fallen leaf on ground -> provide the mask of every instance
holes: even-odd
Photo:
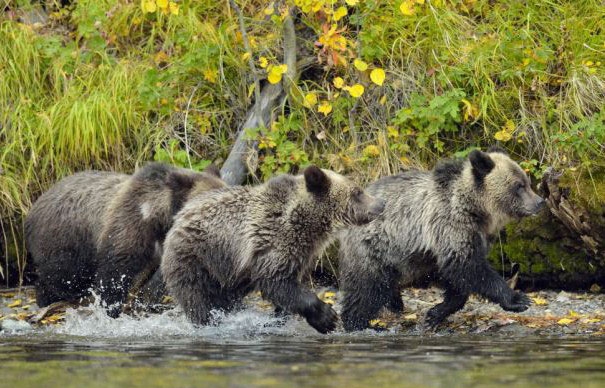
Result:
[[[13,308],[21,306],[22,302],[20,299],[18,299],[14,301],[8,305],[9,308]]]
[[[545,299],[538,296],[531,298],[535,305],[548,305],[548,301]]]

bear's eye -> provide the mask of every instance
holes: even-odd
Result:
[[[359,188],[355,188],[352,193],[352,196],[356,199],[360,199],[361,195],[362,197],[363,191]]]
[[[521,182],[517,182],[515,185],[515,190],[517,193],[521,193],[525,188],[525,183]]]

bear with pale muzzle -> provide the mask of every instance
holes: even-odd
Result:
[[[360,330],[368,327],[370,320],[375,318],[383,307],[399,313],[404,307],[400,292],[401,288],[435,282],[445,290],[443,302],[430,309],[426,318],[426,327],[435,328],[448,316],[464,306],[470,294],[477,294],[499,305],[507,311],[521,312],[528,308],[530,301],[525,294],[510,289],[504,280],[490,266],[486,259],[489,249],[489,240],[510,221],[535,214],[544,207],[545,201],[532,190],[529,179],[521,167],[500,149],[491,149],[487,152],[473,150],[466,159],[442,161],[431,171],[411,170],[378,180],[367,188],[368,194],[386,200],[383,216],[366,225],[356,226],[345,230],[340,237],[340,287],[344,294],[342,316],[343,325],[347,331]]]

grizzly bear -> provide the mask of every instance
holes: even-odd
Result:
[[[208,324],[211,310],[217,309],[228,311],[236,307],[249,291],[260,290],[263,297],[272,302],[278,310],[303,316],[311,326],[321,333],[327,333],[335,328],[337,316],[331,306],[323,302],[311,291],[300,283],[312,268],[314,261],[337,231],[349,225],[363,225],[376,218],[384,209],[384,201],[371,197],[346,178],[331,171],[311,166],[304,170],[303,176],[280,175],[256,187],[231,187],[190,199],[177,216],[174,224],[166,238],[161,267],[168,291],[182,307],[190,320],[196,324]]]
[[[475,293],[499,305],[507,311],[521,312],[528,308],[530,301],[523,293],[513,291],[489,264],[486,259],[489,248],[488,240],[510,221],[534,214],[544,206],[544,200],[532,191],[530,181],[524,171],[501,150],[491,148],[488,152],[472,151],[466,159],[442,161],[431,171],[411,170],[378,180],[366,189],[369,194],[385,200],[386,206],[382,217],[368,224],[347,229],[340,236],[340,287],[344,294],[341,318],[346,331],[365,329],[383,306],[398,313],[404,309],[399,287],[426,284],[432,280],[445,289],[444,301],[428,311],[425,325],[433,330],[449,315],[461,309],[465,304],[470,294]]]
[[[60,181],[41,196],[33,205],[25,221],[26,246],[36,268],[37,276],[37,303],[42,307],[57,301],[73,301],[87,294],[92,287],[108,307],[108,313],[114,317],[118,315],[134,278],[144,272],[151,274],[158,268],[163,240],[173,221],[173,217],[190,195],[225,186],[215,168],[199,173],[158,163],[150,163],[135,172],[132,176],[113,172],[90,171],[77,173]]]

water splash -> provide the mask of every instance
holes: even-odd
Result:
[[[97,302],[89,306],[76,309],[67,309],[65,316],[65,322],[51,329],[56,333],[65,335],[100,338],[155,338],[178,337],[193,337],[225,339],[246,339],[268,335],[288,336],[299,335],[312,335],[316,332],[309,327],[304,321],[297,317],[283,318],[276,317],[269,311],[253,307],[248,307],[243,310],[226,314],[220,311],[213,311],[210,325],[197,327],[190,323],[180,308],[171,309],[159,314],[147,314],[136,316],[123,314],[115,319],[108,316],[104,307]]]

